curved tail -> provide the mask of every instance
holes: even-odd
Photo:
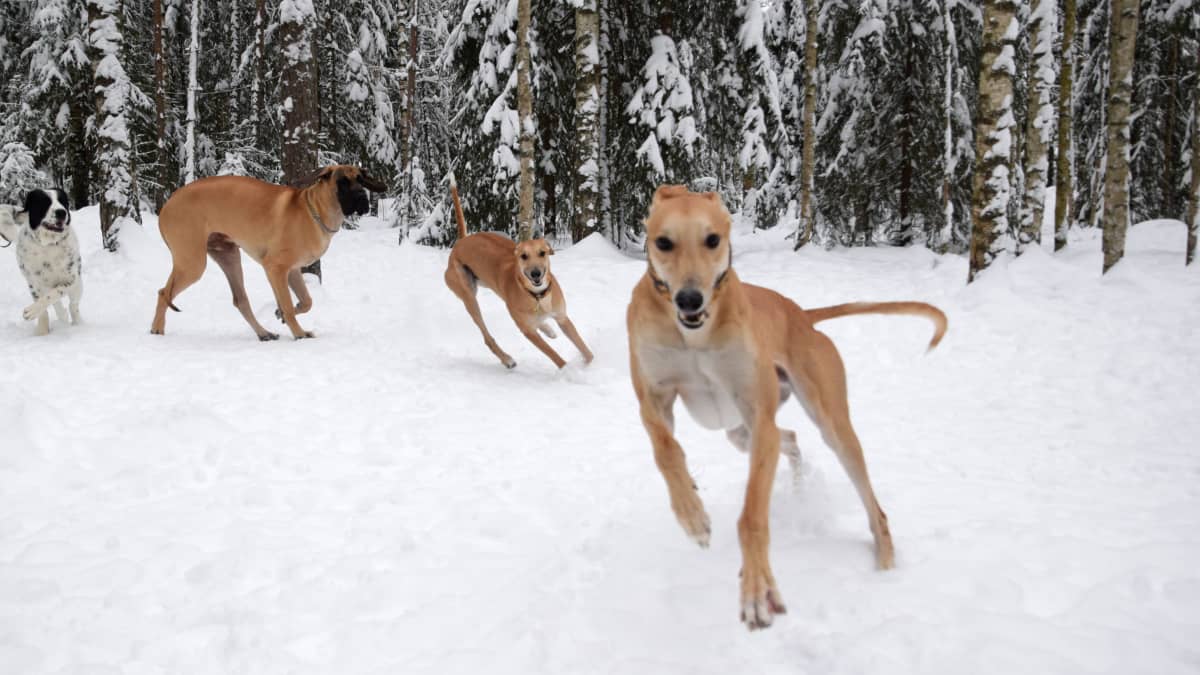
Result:
[[[457,233],[459,239],[465,238],[467,234],[466,224],[457,188],[455,176],[453,172],[449,173],[450,192],[457,223]]]
[[[939,309],[929,304],[920,302],[898,302],[864,303],[850,303],[805,310],[806,314],[813,323],[841,317],[862,314],[913,315],[927,318],[935,324],[935,332],[927,348],[931,350],[939,344],[946,332],[948,323],[947,316]]]

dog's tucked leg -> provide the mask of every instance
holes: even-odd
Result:
[[[292,332],[294,339],[302,339],[315,337],[313,333],[305,330],[300,326],[296,318],[295,309],[291,302],[291,297],[287,281],[290,269],[287,265],[273,264],[265,264],[268,279],[276,297],[277,307],[282,311],[284,321]]]
[[[538,326],[538,330],[542,332],[545,336],[551,339],[556,339],[557,335],[552,326],[546,321],[542,321]]]
[[[45,314],[52,305],[56,305],[64,295],[65,289],[61,287],[55,287],[39,297],[31,304],[23,310],[23,318],[27,321],[39,319]],[[45,319],[48,321],[48,314]]]
[[[671,411],[676,394],[648,390],[635,374],[635,388],[640,404],[641,419],[652,443],[656,463],[667,485],[672,510],[686,534],[702,547],[708,548],[711,535],[711,522],[697,491],[697,487],[687,468],[684,452],[673,435],[673,416]],[[637,372],[636,357],[632,368]]]
[[[536,329],[522,326],[522,334],[531,342],[536,346],[547,356],[551,359],[558,368],[564,367],[566,362],[555,351],[537,332]],[[521,325],[519,321],[515,315],[513,318]]]

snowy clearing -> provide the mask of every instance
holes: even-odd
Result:
[[[680,414],[679,435],[714,523],[712,549],[695,548],[676,524],[636,411],[628,376],[623,316],[629,290],[645,266],[592,239],[553,259],[572,317],[598,358],[586,369],[563,337],[552,343],[572,364],[562,373],[520,336],[495,295],[480,293],[489,328],[520,365],[505,372],[442,280],[447,251],[393,243],[393,230],[339,233],[323,263],[327,278],[303,322],[319,339],[259,344],[233,307],[217,266],[179,297],[163,338],[148,335],[156,294],[170,266],[152,219],[123,231],[119,255],[101,251],[95,208],[75,214],[85,268],[82,327],[55,323],[50,337],[37,339],[19,313],[29,299],[10,249],[0,255],[0,673],[731,673],[1196,673],[1200,662],[1200,417],[1197,412],[1200,269],[1183,269],[1183,225],[1153,221],[1130,229],[1127,260],[1101,279],[1098,231],[1078,232],[1063,255],[1034,250],[965,288],[966,261],[916,248],[792,252],[776,233],[735,238],[736,266],[744,280],[770,285],[810,307],[852,300],[920,299],[943,307],[951,328],[941,348],[924,357],[930,325],[898,317],[850,318],[823,324],[847,362],[854,419],[895,538],[898,570],[875,572],[864,514],[844,473],[794,403],[780,413],[780,423],[799,431],[806,467],[797,486],[782,462],[772,506],[772,564],[790,613],[765,632],[750,634],[739,624],[737,519],[746,477],[746,457]],[[274,306],[261,267],[247,262],[247,288],[265,324]]]

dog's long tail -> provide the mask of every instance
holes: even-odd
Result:
[[[926,303],[918,302],[883,302],[881,303],[850,303],[805,310],[806,314],[814,324],[826,320],[848,316],[862,314],[908,315],[925,317],[934,323],[935,331],[927,349],[931,350],[938,345],[947,331],[948,321],[946,315],[938,308]]]
[[[449,175],[450,191],[457,223],[457,232],[459,240],[465,238],[467,234],[465,219],[460,200],[457,188],[455,175],[452,171]]]

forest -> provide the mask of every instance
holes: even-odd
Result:
[[[397,239],[445,246],[454,240],[445,177],[456,172],[471,227],[572,242],[597,232],[626,250],[641,249],[641,221],[654,186],[672,182],[719,192],[740,223],[754,228],[786,228],[798,247],[923,246],[941,253],[970,255],[972,277],[998,256],[1017,255],[1040,240],[1047,193],[1055,192],[1055,248],[1065,246],[1070,228],[1103,228],[1106,270],[1120,259],[1125,228],[1148,219],[1178,219],[1190,226],[1187,261],[1194,257],[1200,163],[1200,10],[1194,0],[826,0],[716,0],[709,2],[629,0],[21,0],[0,5],[0,200],[16,204],[24,191],[47,183],[65,187],[76,206],[99,204],[106,247],[116,251],[122,230],[161,206],[174,189],[198,177],[239,173],[286,184],[329,162],[361,164],[390,185],[378,213],[397,229]]]

